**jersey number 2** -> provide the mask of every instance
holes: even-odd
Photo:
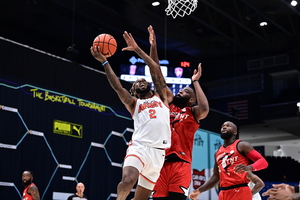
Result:
[[[150,119],[156,118],[156,110],[150,109],[149,111],[150,115]]]

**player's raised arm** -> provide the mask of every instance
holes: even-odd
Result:
[[[149,56],[139,47],[130,33],[128,33],[125,31],[123,35],[124,38],[128,46],[122,49],[124,51],[133,51],[137,53],[145,62],[149,67],[151,75],[156,91],[157,92],[164,103],[166,105],[168,105],[167,96],[167,89],[168,89],[164,78],[161,72],[160,73],[160,68],[158,64]]]
[[[157,49],[156,36],[153,27],[150,25],[148,28],[149,35],[150,51],[150,56],[158,65],[159,69],[159,74],[160,73],[162,77],[163,75],[160,67],[158,53],[157,54]],[[172,91],[167,86],[167,99],[168,103],[171,103],[173,100],[174,96]],[[153,71],[154,73],[158,72],[158,71],[154,70]],[[152,74],[155,76],[157,76],[156,74]],[[149,67],[151,67],[150,65]]]
[[[116,92],[122,102],[131,114],[134,107],[135,98],[124,88],[123,87],[119,79],[114,72],[111,67],[107,59],[100,51],[99,46],[92,46],[90,49],[91,53],[94,57],[97,60],[101,62],[104,68],[108,81],[111,86]]]
[[[199,80],[202,75],[202,68],[201,63],[199,63],[197,71],[195,68],[192,78],[191,77],[193,86],[194,85],[197,102],[198,105],[192,108],[195,119],[198,121],[205,118],[208,115],[209,111],[209,104],[205,94],[204,93],[200,85]]]

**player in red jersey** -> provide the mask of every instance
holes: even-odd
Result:
[[[22,200],[40,200],[40,197],[38,189],[34,183],[32,182],[33,180],[33,173],[30,171],[24,171],[22,175],[22,181],[23,185],[25,188],[22,195]]]
[[[194,73],[191,79],[194,89],[190,87],[185,87],[174,97],[173,93],[168,89],[168,102],[171,103],[169,107],[170,109],[170,121],[172,134],[171,141],[171,147],[166,150],[166,156],[164,165],[160,172],[160,176],[155,185],[152,196],[154,200],[186,200],[191,179],[191,172],[192,152],[194,140],[194,135],[199,127],[199,120],[200,120],[206,117],[209,111],[209,107],[207,99],[199,84],[199,80],[202,74],[201,64],[198,65],[198,70],[194,70]],[[151,45],[150,56],[153,60],[159,63],[157,52],[155,35],[152,26],[148,26],[149,37],[149,41]],[[196,100],[198,104],[195,105]]]
[[[247,177],[247,171],[256,171],[267,168],[268,164],[266,160],[262,157],[260,153],[253,149],[252,145],[247,142],[236,139],[237,132],[237,128],[235,124],[231,122],[227,121],[222,125],[220,137],[224,140],[224,144],[216,151],[215,156],[215,163],[213,171],[213,175],[201,186],[192,192],[189,196],[190,199],[194,200],[203,192],[208,190],[212,188],[220,181],[220,187],[219,200],[230,200],[234,199],[239,200],[252,200],[252,195],[251,190],[248,185],[249,181]],[[253,161],[253,164],[249,165],[249,159]]]

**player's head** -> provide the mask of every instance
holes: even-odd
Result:
[[[136,97],[138,98],[142,95],[144,96],[148,94],[149,93],[151,93],[151,97],[153,95],[153,91],[152,93],[150,85],[146,80],[142,78],[137,80],[132,84],[132,86],[130,90],[131,95]]]
[[[238,134],[236,125],[233,122],[227,121],[226,122],[225,121],[221,127],[221,132],[220,130],[221,134],[220,136],[223,140],[224,139],[236,138],[237,132]]]
[[[24,187],[26,187],[32,183],[33,181],[33,173],[31,171],[27,170],[28,171],[24,171],[22,175],[22,183]]]
[[[182,89],[178,92],[178,94],[174,96],[173,100],[173,104],[174,104],[179,107],[185,107],[189,106],[191,107],[196,101],[196,96],[193,88],[190,87],[186,87]]]
[[[83,183],[81,182],[80,182],[76,185],[76,189],[77,193],[81,194],[84,193],[85,187]]]

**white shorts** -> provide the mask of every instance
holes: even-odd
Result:
[[[124,161],[123,168],[127,166],[131,166],[136,168],[139,172],[140,173],[138,181],[138,185],[139,185],[147,189],[152,190],[160,174],[160,171],[163,165],[165,157],[165,150],[155,148],[140,144],[140,143],[133,141],[129,146],[126,153],[126,156]]]

